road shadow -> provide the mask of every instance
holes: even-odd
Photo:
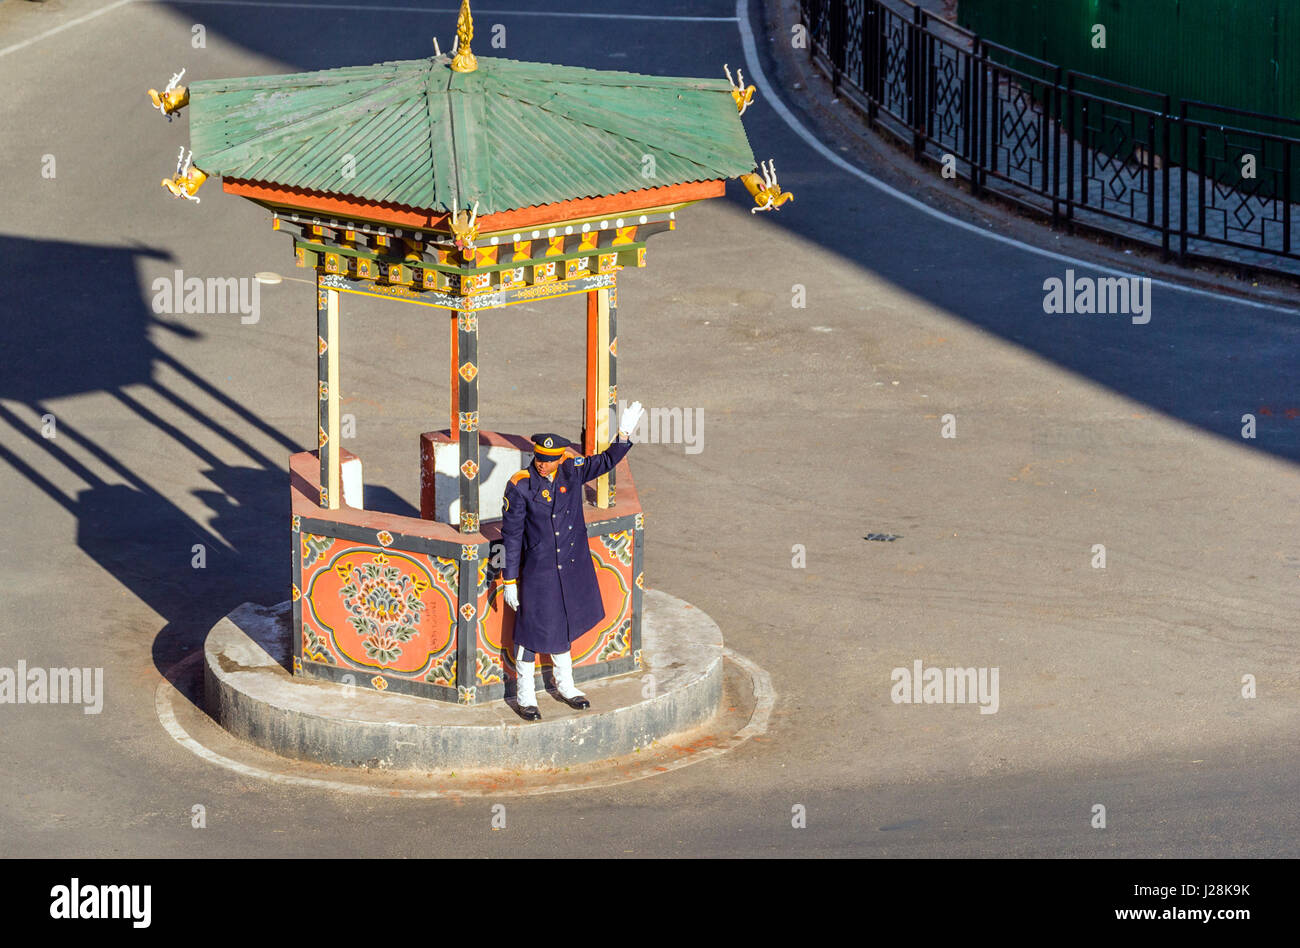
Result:
[[[11,431],[0,444],[0,458],[76,518],[76,545],[159,616],[165,624],[152,641],[153,661],[160,672],[168,675],[179,660],[200,647],[208,629],[241,601],[282,601],[289,586],[287,464],[264,455],[200,405],[218,403],[292,451],[292,442],[153,342],[153,333],[166,332],[197,340],[201,333],[156,317],[137,275],[141,259],[169,261],[169,253],[151,247],[108,247],[0,236],[0,259],[24,277],[5,288],[11,315],[0,322],[0,351],[6,354],[7,371],[0,375],[0,423]],[[51,409],[55,400],[88,393],[108,393],[155,437],[158,453],[187,451],[200,457],[212,489],[194,492],[208,513],[193,517],[117,456],[118,431],[95,428],[101,410]],[[209,447],[215,437],[257,462],[252,467],[223,463]],[[68,282],[68,273],[95,273],[92,290]],[[158,368],[165,365],[185,380],[184,386],[160,380]],[[167,404],[173,422],[146,405]],[[84,485],[71,490],[60,486],[72,478]],[[201,391],[199,399],[180,392]]]

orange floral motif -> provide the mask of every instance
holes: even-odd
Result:
[[[377,675],[370,680],[373,687],[382,692],[388,687],[387,681],[381,676]]]
[[[349,616],[348,620],[361,638],[368,657],[380,664],[392,664],[402,653],[401,645],[411,640],[417,633],[424,605],[412,579],[396,566],[389,565],[388,557],[381,553],[374,556],[370,564],[348,567],[342,560],[334,567],[337,574],[348,581],[338,591]]]

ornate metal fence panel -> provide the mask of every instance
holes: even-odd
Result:
[[[928,46],[927,59],[930,67],[927,71],[926,116],[926,135],[928,139],[953,154],[967,154],[969,147],[970,120],[967,115],[973,93],[971,76],[968,68],[970,57],[956,46],[935,36],[928,35],[924,38]]]
[[[1270,248],[1280,246],[1284,254],[1290,255],[1298,210],[1295,204],[1297,181],[1293,175],[1297,158],[1296,139],[1235,127],[1234,121],[1244,117],[1277,121],[1272,117],[1185,100],[1179,112],[1184,140],[1180,152],[1188,157],[1183,166],[1185,191],[1183,237],[1271,252]],[[1193,117],[1194,113],[1217,113],[1217,120]]]
[[[879,4],[877,11],[878,37],[879,85],[876,93],[881,108],[903,123],[909,123],[911,116],[911,71],[914,66],[911,23],[896,11]]]
[[[978,64],[981,77],[981,107],[978,116],[989,146],[976,156],[978,166],[988,175],[1041,195],[1051,195],[1054,178],[1051,164],[1055,156],[1054,139],[1057,126],[1053,110],[1055,95],[1052,83],[1030,72],[1003,66],[984,57]],[[1050,65],[1030,60],[1033,65],[1050,70]]]
[[[1173,109],[1167,95],[1076,72],[999,45],[927,13],[905,0],[801,0],[803,21],[809,32],[809,56],[830,78],[837,92],[862,108],[871,123],[909,146],[918,161],[951,164],[976,194],[988,189],[1067,226],[1079,225],[1152,244],[1185,260],[1192,255],[1267,269],[1258,253],[1289,263],[1300,263],[1293,236],[1300,219],[1300,121],[1194,102]],[[1281,270],[1295,276],[1296,266]]]

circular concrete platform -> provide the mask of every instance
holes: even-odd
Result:
[[[636,752],[671,734],[699,726],[718,714],[723,684],[723,641],[718,627],[704,612],[659,590],[645,590],[642,635],[643,669],[631,674],[581,685],[593,705],[589,711],[573,711],[552,692],[538,692],[542,722],[524,722],[502,700],[469,707],[294,677],[288,671],[292,643],[290,602],[267,608],[247,603],[225,616],[208,634],[204,649],[205,702],[209,714],[231,734],[286,757],[343,766],[403,770],[543,769],[583,764]]]

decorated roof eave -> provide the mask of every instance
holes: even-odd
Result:
[[[674,208],[725,194],[725,179],[716,179],[650,188],[613,195],[580,198],[478,216],[478,234],[486,236],[525,227],[567,225],[610,215]],[[451,233],[450,213],[366,201],[361,199],[322,194],[261,182],[223,179],[223,190],[278,212],[324,216],[343,221],[362,221],[397,227],[406,227],[445,235]]]
[[[736,177],[754,199],[753,213],[773,210],[794,197],[778,185],[773,161],[756,164],[740,118],[751,103],[756,89],[724,65],[727,82],[606,71],[499,59],[481,68],[469,45],[473,32],[468,0],[461,0],[455,55],[354,67],[285,75],[196,82],[190,152],[181,146],[174,175],[160,184],[175,196],[198,202],[197,192],[209,175],[222,177],[225,190],[267,205],[451,233],[459,250],[472,251],[478,234],[640,210],[646,189],[633,190],[647,158],[655,162],[660,178],[680,183],[663,187],[705,192],[675,199],[677,204],[724,194],[726,178]],[[149,89],[150,100],[168,119],[191,102],[191,90],[179,85],[182,69],[163,90]],[[720,104],[714,93],[730,95],[736,112]],[[355,181],[360,158],[368,171]],[[531,172],[538,164],[547,168],[545,176]]]

